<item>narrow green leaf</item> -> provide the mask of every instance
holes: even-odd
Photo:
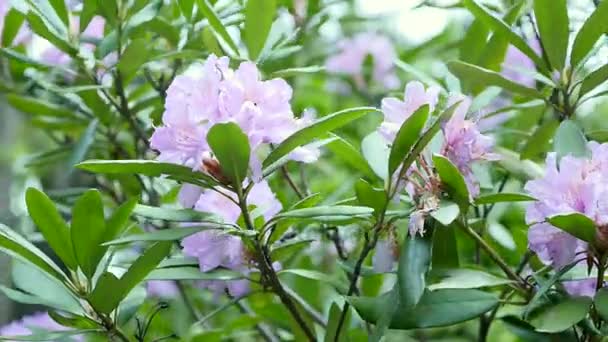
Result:
[[[149,273],[145,280],[213,280],[226,281],[246,278],[243,274],[235,271],[224,269],[218,269],[203,273],[198,266],[191,267],[185,266],[181,266],[179,267],[172,267],[156,269]]]
[[[534,12],[538,29],[543,47],[547,55],[553,69],[561,72],[564,68],[568,46],[569,36],[569,22],[567,4],[567,0],[534,0]]]
[[[189,21],[191,20],[193,13],[194,4],[195,0],[178,0],[178,3],[180,7],[180,9],[185,18]]]
[[[571,65],[573,68],[579,65],[580,62],[584,60],[600,37],[608,32],[608,22],[606,19],[608,16],[608,2],[604,1],[600,1],[593,13],[587,19],[577,34],[572,48],[571,57]]]
[[[82,134],[76,144],[69,158],[68,164],[69,166],[68,173],[70,173],[74,166],[79,163],[85,159],[86,155],[93,143],[95,139],[95,135],[99,121],[98,119],[93,119],[89,124],[86,129]]]
[[[536,201],[536,199],[530,196],[525,194],[515,193],[498,193],[494,194],[481,195],[475,199],[475,205],[481,205],[498,203],[507,202],[517,202]]]
[[[589,243],[593,243],[595,241],[596,233],[596,229],[594,221],[582,214],[578,213],[570,213],[572,214],[559,215],[553,216],[547,219],[550,224],[564,231],[577,238]]]
[[[544,122],[538,127],[530,138],[529,138],[521,152],[520,157],[522,160],[527,159],[532,159],[540,155],[545,152],[548,148],[550,140],[554,137],[555,132],[560,124],[557,120],[553,119],[549,119]]]
[[[459,259],[458,248],[455,231],[452,227],[436,226],[433,233],[432,264],[432,269],[437,269],[458,268],[460,264]]]
[[[117,0],[96,0],[97,4],[97,10],[106,20],[109,24],[113,26],[116,24],[117,18],[119,14],[118,11],[118,7]]]
[[[370,207],[374,209],[374,214],[379,215],[385,207],[387,203],[388,199],[386,192],[382,189],[377,189],[372,187],[369,183],[362,179],[359,179],[355,185],[355,190],[359,203],[366,207]]]
[[[37,268],[43,272],[57,279],[62,282],[67,278],[61,269],[48,257],[36,247],[24,238],[4,225],[0,224],[0,250],[13,257],[31,265]]]
[[[407,309],[401,306],[394,315],[390,325],[391,329],[406,329],[427,328],[452,325],[475,318],[492,309],[498,304],[498,298],[493,294],[471,289],[445,289],[447,290],[426,291],[415,308]],[[395,305],[388,293],[376,298],[362,297],[348,297],[347,299],[365,321],[372,323],[376,323],[382,314]]]
[[[466,8],[470,10],[473,15],[489,27],[495,32],[508,37],[509,42],[532,60],[538,68],[542,70],[544,73],[548,73],[548,69],[545,63],[524,40],[524,39],[519,36],[501,19],[490,13],[486,8],[482,6],[475,0],[463,0],[463,3]]]
[[[571,155],[575,157],[587,157],[590,153],[587,147],[587,141],[583,133],[576,123],[570,120],[564,120],[560,125],[556,132],[554,140],[554,149],[559,159],[567,155]]]
[[[26,202],[28,209],[28,213],[44,237],[46,241],[68,268],[75,270],[77,266],[69,230],[68,226],[59,213],[53,202],[42,192],[34,188],[28,188],[26,192]]]
[[[64,31],[63,34],[54,30],[39,16],[31,11],[27,13],[26,18],[32,31],[52,43],[55,47],[71,56],[75,56],[78,52],[76,48],[70,45],[70,44],[67,40],[67,31]]]
[[[69,18],[68,11],[65,0],[49,0],[49,2],[55,11],[57,15],[61,20],[65,26],[66,27],[70,27],[70,22]]]
[[[332,137],[337,138],[325,146],[335,155],[335,156],[363,174],[364,175],[373,179],[375,175],[374,171],[370,167],[368,163],[360,151],[347,141],[335,135]]]
[[[433,162],[446,191],[459,206],[462,213],[466,213],[466,211],[470,202],[470,195],[464,178],[458,169],[450,160],[443,156],[436,154],[433,157]]]
[[[138,70],[147,60],[150,50],[148,45],[150,44],[149,40],[144,38],[133,40],[126,48],[117,65],[118,69],[121,73],[126,83],[131,79]]]
[[[8,47],[12,45],[14,40],[19,33],[22,27],[25,18],[23,14],[12,7],[6,14],[4,18],[3,28],[1,33],[2,35],[1,44],[0,46]]]
[[[389,159],[389,175],[392,175],[398,168],[413,146],[419,138],[420,134],[428,119],[429,115],[429,105],[423,105],[406,120],[404,122],[397,133],[390,152]]]
[[[95,273],[97,266],[103,255],[103,249],[101,246],[106,229],[103,206],[101,195],[97,190],[92,189],[86,192],[80,197],[76,201],[72,210],[71,234],[74,251],[77,260],[84,274],[90,279]]]
[[[248,0],[245,9],[245,21],[243,34],[244,40],[248,48],[249,56],[250,60],[257,60],[265,44],[272,25],[276,10],[276,0]]]
[[[22,96],[15,94],[7,94],[6,96],[7,100],[11,106],[20,111],[35,116],[45,116],[63,118],[76,118],[73,112],[67,109],[51,103],[32,97]]]
[[[233,123],[223,123],[212,126],[207,135],[207,141],[213,153],[219,162],[222,170],[223,175],[229,179],[235,188],[240,188],[248,173],[250,158],[250,147],[248,138],[237,124]]]
[[[553,275],[543,283],[542,283],[540,288],[536,292],[532,298],[528,303],[523,313],[523,317],[527,319],[530,314],[538,305],[548,292],[556,283],[560,281],[561,277],[579,263],[578,260],[577,262],[573,262],[565,266],[559,270],[555,271]]]
[[[135,208],[137,204],[137,199],[133,198],[134,199],[129,200],[114,210],[112,214],[106,222],[106,228],[104,236],[102,241],[109,241],[118,237],[119,237],[128,226],[129,219]]]
[[[141,234],[131,235],[103,243],[104,246],[121,245],[136,242],[147,242],[170,241],[177,241],[194,234],[209,228],[207,227],[179,227],[177,228],[172,228],[154,231]]]
[[[359,206],[337,205],[331,206],[321,206],[309,208],[296,209],[280,213],[276,217],[277,219],[286,218],[311,219],[321,219],[325,217],[332,218],[363,218],[371,216],[374,210],[374,209],[367,207]]]
[[[503,77],[500,73],[474,65],[456,61],[448,62],[448,67],[451,72],[458,77],[472,84],[479,84],[487,87],[491,85],[500,87],[507,91],[528,97],[541,99],[545,96],[535,89],[527,87]]]
[[[285,156],[296,148],[308,144],[313,140],[331,131],[341,127],[356,119],[360,118],[370,112],[379,112],[378,109],[371,107],[358,107],[344,110],[325,116],[316,121],[310,125],[294,133],[287,138],[272,151],[263,162],[264,169],[276,162],[282,157]]]
[[[585,318],[592,304],[592,299],[588,297],[575,297],[571,298],[566,298],[556,304],[551,304],[537,310],[539,311],[531,317],[530,322],[539,332],[555,333],[567,330],[568,329]]]
[[[239,50],[226,29],[226,27],[224,26],[208,0],[197,0],[198,8],[207,19],[210,25],[213,29],[224,41],[231,49],[234,54],[237,55]]]
[[[604,64],[604,65],[595,70],[589,74],[583,79],[579,93],[579,97],[581,97],[594,89],[602,84],[608,80],[608,64]]]
[[[159,207],[154,207],[139,204],[135,206],[134,213],[136,215],[151,219],[155,219],[162,220],[180,222],[220,222],[222,221],[220,217],[212,213],[207,213],[189,209],[175,209]]]
[[[425,290],[426,282],[426,275],[429,269],[431,260],[432,238],[431,234],[426,234],[425,237],[414,236],[414,237],[405,237],[400,256],[397,273],[399,286],[400,306],[400,310],[409,310],[417,305],[421,298]]]
[[[338,323],[342,312],[341,307],[334,302],[332,302],[329,312],[329,317],[327,321],[328,325],[326,329],[325,337],[324,338],[324,342],[336,342],[335,335],[336,337],[336,331],[338,327]],[[336,341],[343,342],[348,342],[347,334],[340,334],[339,339]],[[349,314],[344,323],[345,326],[349,326],[348,323],[350,316]]]
[[[97,12],[98,8],[97,7],[97,0],[83,0],[83,5],[81,13],[79,17],[79,32],[83,32],[87,27]]]
[[[318,281],[331,285],[340,293],[344,294],[348,292],[347,284],[337,279],[336,275],[321,272],[313,270],[303,269],[286,269],[278,272],[278,275],[289,274],[297,275],[301,277]]]
[[[376,175],[383,180],[388,180],[388,164],[390,152],[390,148],[387,144],[385,139],[375,130],[364,138],[361,143],[361,150],[366,162]]]
[[[318,66],[314,65],[316,66],[298,67],[285,69],[274,71],[271,75],[272,78],[285,78],[295,76],[310,74],[314,74],[322,72],[325,70],[325,66]]]
[[[493,275],[480,270],[468,269],[450,269],[452,270],[440,271],[439,273],[440,281],[436,283],[429,285],[428,289],[432,291],[443,289],[465,289],[478,288],[491,287],[513,283],[513,281],[511,280]]]

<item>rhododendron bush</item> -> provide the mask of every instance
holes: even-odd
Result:
[[[506,0],[420,1],[412,11],[433,10],[446,14],[451,23],[437,36],[415,44],[387,25],[386,18],[361,14],[357,1],[307,0],[0,0],[1,101],[5,112],[16,114],[23,123],[19,146],[9,142],[2,159],[11,161],[10,218],[0,217],[0,251],[10,257],[2,270],[12,281],[0,286],[1,295],[15,303],[14,319],[0,322],[0,341],[214,341],[218,340],[311,341],[449,340],[510,341],[601,341],[608,335],[608,153],[608,39],[608,1]],[[399,23],[415,33],[417,26]]]

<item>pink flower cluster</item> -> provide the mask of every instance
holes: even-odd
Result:
[[[168,89],[162,126],[156,128],[151,140],[151,146],[160,152],[159,160],[186,165],[195,169],[200,169],[203,158],[210,157],[210,149],[206,141],[206,134],[212,126],[218,123],[236,122],[248,137],[252,151],[257,151],[263,144],[277,144],[309,123],[309,118],[296,119],[291,109],[292,88],[282,79],[261,80],[260,74],[255,64],[250,62],[244,62],[235,70],[229,69],[229,58],[210,55],[204,63],[191,66],[184,74],[177,77]],[[301,147],[292,152],[291,159],[306,162],[316,161],[320,153],[317,148]],[[251,170],[259,178],[261,171],[260,162],[254,154],[251,158]]]
[[[588,146],[592,156],[588,159],[574,157],[569,155],[563,157],[559,162],[555,153],[549,154],[546,160],[545,174],[543,178],[530,181],[525,185],[525,190],[538,200],[528,206],[526,212],[526,222],[531,225],[528,235],[529,248],[536,253],[542,261],[556,268],[560,268],[576,260],[577,253],[585,251],[586,243],[561,230],[545,222],[546,218],[561,214],[576,213],[581,213],[593,220],[598,228],[608,226],[608,144],[599,144],[595,142],[589,142]]]
[[[40,312],[31,315],[25,316],[20,320],[11,322],[7,325],[0,328],[0,336],[5,337],[10,337],[25,336],[33,334],[37,332],[44,331],[52,332],[55,331],[63,331],[70,330],[70,328],[65,327],[57,323],[45,312]],[[82,340],[81,336],[74,336],[72,340]]]
[[[398,56],[391,41],[385,36],[376,33],[368,32],[356,34],[353,38],[342,40],[338,45],[340,52],[328,59],[326,63],[326,67],[329,72],[349,75],[353,77],[357,86],[361,88],[365,86],[365,81],[363,75],[363,68],[367,56],[373,57],[373,67],[372,76],[373,80],[388,89],[393,89],[399,87],[399,80],[396,75],[394,69],[394,61]]]

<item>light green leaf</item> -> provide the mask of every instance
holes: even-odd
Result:
[[[7,47],[12,45],[14,40],[20,31],[23,24],[25,18],[23,14],[12,7],[5,15],[4,20],[2,32],[1,46]]]
[[[95,139],[95,135],[99,121],[98,119],[93,119],[89,124],[86,129],[82,134],[76,144],[69,158],[68,162],[70,173],[73,167],[84,159]]]
[[[608,80],[608,64],[604,64],[604,65],[595,70],[589,74],[583,79],[579,93],[579,97],[581,97],[594,89],[602,84]]]
[[[585,22],[577,34],[572,48],[571,57],[571,65],[573,68],[579,65],[580,62],[584,60],[600,37],[608,32],[608,22],[606,19],[608,16],[608,3],[605,1],[601,1],[595,10]]]
[[[93,189],[86,192],[80,197],[76,201],[72,210],[71,234],[74,251],[77,260],[84,274],[90,279],[93,277],[99,262],[103,256],[104,249],[100,246],[105,235],[106,227],[102,200],[99,191]]]
[[[532,201],[536,201],[536,199],[530,196],[525,194],[515,193],[496,193],[494,194],[490,194],[478,196],[475,200],[475,205],[481,205],[498,203],[509,202],[519,202]]]
[[[554,149],[559,159],[567,155],[571,155],[575,157],[587,157],[590,153],[587,147],[587,141],[583,133],[580,129],[577,124],[570,120],[564,120],[560,125],[556,132],[554,140]]]
[[[121,74],[125,82],[129,82],[141,66],[146,62],[150,52],[149,45],[150,43],[148,39],[142,38],[133,40],[126,48],[121,57],[117,65],[117,67]]]
[[[104,246],[121,245],[136,242],[147,242],[170,241],[177,241],[204,230],[209,229],[209,227],[179,227],[177,228],[170,228],[139,234],[131,235],[114,240],[103,243]]]
[[[218,269],[203,273],[199,267],[193,267],[183,266],[181,267],[174,267],[162,268],[154,270],[146,277],[146,280],[212,280],[227,281],[231,280],[244,279],[244,275],[235,271],[223,269]]]
[[[97,5],[97,0],[83,0],[82,5],[82,9],[81,13],[79,17],[79,32],[83,32],[87,27],[98,10]]]
[[[4,225],[0,224],[0,250],[9,255],[33,266],[45,273],[57,279],[62,282],[67,278],[63,272],[52,260],[36,247],[24,238],[9,228]]]
[[[389,166],[388,171],[391,176],[401,164],[404,159],[408,154],[413,146],[419,138],[420,134],[428,119],[429,115],[429,105],[423,105],[407,119],[404,122],[397,133],[392,145],[389,157]]]
[[[370,112],[379,112],[378,109],[371,107],[358,107],[344,110],[322,117],[310,125],[294,133],[287,138],[272,151],[263,162],[263,166],[266,168],[278,161],[281,157],[285,156],[296,148],[307,144],[327,133],[343,126],[354,120],[360,118]]]
[[[65,0],[49,0],[49,2],[57,15],[61,20],[65,26],[66,28],[71,26],[70,25],[70,21],[68,11]]]
[[[531,137],[529,138],[521,152],[520,157],[522,159],[532,159],[540,155],[546,151],[550,141],[554,136],[554,134],[560,124],[558,120],[553,119],[549,119],[544,121],[535,131]]]
[[[337,220],[358,219],[370,217],[375,209],[367,207],[359,206],[337,205],[331,206],[321,206],[309,208],[296,209],[280,213],[274,217],[277,219],[286,219],[290,218],[301,219],[311,219],[323,221],[326,220],[332,221]]]
[[[462,175],[456,166],[447,158],[441,155],[435,154],[433,157],[433,162],[446,191],[459,206],[462,213],[466,213],[466,211],[470,202],[470,197],[466,183]]]
[[[448,62],[448,69],[457,77],[463,79],[472,84],[479,84],[485,86],[497,86],[502,88],[507,91],[528,97],[541,99],[545,96],[535,89],[527,87],[503,77],[500,73],[474,65],[458,61]]]
[[[399,260],[397,274],[399,287],[400,309],[405,310],[410,310],[416,306],[421,299],[425,290],[426,282],[426,275],[429,269],[431,261],[432,237],[430,233],[424,237],[416,236],[404,238],[403,244]]]
[[[390,149],[385,140],[376,130],[363,139],[361,146],[362,153],[369,166],[377,176],[384,180],[388,179],[388,162],[390,153]]]
[[[369,183],[362,179],[359,179],[355,185],[355,190],[359,203],[367,207],[370,207],[374,209],[374,214],[379,215],[386,206],[388,199],[386,192],[382,189],[377,189],[371,186]]]
[[[442,201],[438,209],[431,212],[431,217],[432,217],[444,226],[448,226],[459,216],[460,212],[459,206],[455,203],[448,201]]]
[[[190,21],[192,17],[193,13],[194,4],[195,0],[178,0],[178,3],[181,11],[185,18],[189,20]]]
[[[531,316],[530,323],[540,332],[555,333],[567,330],[568,329],[585,318],[592,304],[592,299],[588,297],[575,297],[571,298],[566,298],[556,304],[551,304],[537,310],[539,311]]]
[[[272,25],[276,10],[276,0],[247,0],[245,11],[245,21],[243,35],[244,40],[248,48],[249,56],[250,59],[256,61],[265,44]]]
[[[29,214],[49,245],[69,269],[75,270],[77,266],[69,230],[68,226],[59,213],[53,202],[42,192],[34,188],[28,188],[26,192],[26,202]]]
[[[136,215],[151,219],[181,222],[222,222],[221,218],[215,214],[202,212],[190,209],[175,209],[160,207],[153,207],[139,204],[135,206],[134,213]]]
[[[325,66],[318,66],[314,65],[316,66],[298,67],[285,69],[274,71],[271,75],[271,77],[276,78],[284,78],[308,74],[314,74],[322,72],[325,70]]]
[[[493,294],[471,289],[446,289],[434,291],[426,291],[416,307],[408,309],[400,307],[394,315],[390,325],[391,329],[406,329],[427,328],[452,325],[475,318],[495,307],[498,303],[498,298]],[[348,297],[347,300],[353,305],[364,320],[371,323],[375,323],[383,313],[394,306],[394,302],[388,294],[376,298],[362,297]]]
[[[490,287],[513,283],[513,281],[508,279],[496,276],[479,270],[469,269],[454,269],[445,271],[439,273],[440,281],[436,283],[429,285],[428,289],[432,291],[443,289],[464,289]]]
[[[239,50],[226,29],[226,28],[222,23],[215,11],[211,5],[208,0],[197,0],[198,8],[201,12],[208,20],[210,25],[213,29],[224,41],[232,50],[233,54],[237,55]]]
[[[595,308],[598,313],[604,320],[608,320],[608,288],[604,287],[597,291],[594,298],[594,304]]]
[[[593,243],[596,237],[596,229],[594,221],[582,214],[578,213],[573,213],[569,214],[552,216],[546,220],[554,226],[568,233],[573,236],[586,242]]]
[[[347,141],[335,135],[332,137],[336,138],[325,146],[338,158],[348,164],[353,168],[357,170],[366,176],[371,178],[375,177],[375,173],[370,167],[368,163],[359,150],[358,150],[351,144]],[[388,163],[384,163],[385,165]]]
[[[51,103],[32,97],[22,96],[15,94],[7,94],[6,96],[7,100],[11,106],[20,111],[35,116],[45,116],[63,118],[76,118],[73,112],[67,109]]]
[[[207,141],[213,153],[219,162],[223,175],[228,178],[236,189],[240,189],[244,180],[246,179],[249,167],[250,157],[250,147],[248,138],[237,124],[233,123],[223,123],[212,126],[207,135]]]
[[[551,65],[554,70],[562,71],[564,67],[567,53],[569,37],[569,22],[567,4],[567,0],[534,0],[534,12],[538,29],[542,43],[543,48],[546,53]]]

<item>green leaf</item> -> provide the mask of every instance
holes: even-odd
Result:
[[[451,73],[452,73],[459,78],[467,81],[474,85],[493,86],[497,86],[502,88],[507,91],[528,97],[542,99],[544,98],[543,94],[535,89],[527,87],[503,77],[500,73],[474,65],[458,61],[453,61],[448,63],[448,67]]]
[[[439,176],[446,191],[456,203],[458,203],[462,213],[466,213],[470,201],[470,197],[466,183],[462,175],[456,166],[453,165],[449,159],[441,155],[435,154],[433,157],[433,162]]]
[[[427,328],[451,325],[472,319],[494,308],[498,303],[498,298],[493,294],[471,289],[445,289],[447,290],[426,291],[416,307],[408,309],[400,307],[394,315],[390,325],[391,329],[406,329]],[[347,299],[365,321],[375,323],[384,312],[394,306],[394,301],[386,294],[378,298],[360,297],[348,297]]]
[[[23,14],[12,7],[6,14],[4,18],[3,28],[2,33],[1,46],[7,47],[13,45],[14,40],[20,31],[23,24],[25,18]]]
[[[151,219],[180,222],[215,222],[219,223],[222,221],[221,217],[211,213],[207,213],[189,209],[175,209],[160,207],[153,207],[139,204],[135,206],[134,213],[136,215]]]
[[[432,217],[444,226],[448,226],[459,216],[460,212],[459,206],[455,203],[448,201],[442,201],[440,204],[438,209],[431,212],[431,217]]]
[[[159,177],[165,175],[169,176],[173,179],[197,185],[205,184],[209,187],[218,183],[207,175],[201,172],[194,171],[188,167],[176,164],[159,162],[150,160],[89,160],[76,165],[77,168],[91,172],[107,174],[139,174],[154,177]]]
[[[377,176],[384,180],[388,180],[388,162],[390,153],[390,149],[385,140],[376,130],[363,139],[361,146],[362,153],[369,166]]]
[[[531,317],[530,322],[539,332],[556,333],[568,329],[585,318],[589,310],[592,303],[592,299],[588,297],[575,297],[571,298],[566,298],[555,304],[551,304],[538,310],[538,312]]]
[[[337,205],[331,206],[321,206],[309,208],[296,209],[280,213],[274,217],[277,219],[286,219],[290,218],[301,219],[312,219],[322,221],[329,221],[367,218],[371,216],[374,210],[374,209],[367,207],[359,206]]]
[[[139,234],[131,235],[103,243],[104,246],[121,245],[136,242],[147,242],[170,241],[177,241],[189,236],[210,228],[202,226],[200,227],[182,227],[165,229]]]
[[[579,93],[579,97],[581,97],[594,89],[608,80],[608,64],[604,64],[604,65],[595,70],[589,74],[583,79]]]
[[[431,241],[432,235],[427,233],[425,237],[414,236],[405,238],[403,244],[399,260],[397,274],[399,287],[400,305],[400,310],[408,310],[416,306],[420,300],[425,290],[426,281],[425,278],[430,266],[432,245]]]
[[[45,101],[36,98],[11,94],[6,95],[7,100],[11,106],[20,111],[35,116],[45,116],[61,118],[76,118],[73,112],[67,109]]]
[[[0,224],[0,250],[11,256],[35,267],[47,274],[63,282],[67,278],[61,269],[48,257],[36,247],[24,238],[4,225]]]
[[[237,124],[233,123],[223,123],[212,126],[207,135],[207,141],[214,155],[219,162],[224,176],[228,178],[236,189],[239,189],[246,178],[249,167],[250,157],[250,147],[248,138]]]
[[[598,313],[604,320],[608,320],[608,288],[600,288],[602,289],[598,290],[596,294],[595,293],[594,304],[595,308]]]
[[[71,45],[67,40],[67,31],[65,31],[65,27],[63,27],[64,31],[60,31],[54,30],[52,25],[50,25],[39,16],[35,13],[31,11],[27,13],[26,18],[32,31],[48,41],[60,50],[64,52],[73,57],[78,53],[77,49]]]
[[[514,193],[496,193],[494,194],[490,194],[478,196],[475,200],[475,205],[480,205],[500,203],[507,202],[517,202],[536,201],[536,199],[526,194]]]
[[[30,335],[8,336],[0,336],[0,341],[12,341],[10,342],[19,341],[64,341],[67,339],[75,337],[78,335],[83,335],[100,332],[98,330],[66,330],[68,331],[54,332],[47,332],[35,333]]]
[[[406,120],[404,122],[400,128],[392,145],[389,157],[389,175],[392,175],[396,171],[410,151],[413,146],[419,138],[420,134],[428,119],[429,115],[429,105],[423,105]]]
[[[489,287],[514,283],[513,281],[505,278],[495,276],[495,275],[487,273],[483,271],[471,269],[451,269],[439,273],[440,281],[436,283],[429,285],[428,289],[432,291],[444,289],[465,289]]]
[[[339,280],[335,274],[331,274],[325,273],[319,271],[304,269],[286,269],[278,272],[277,275],[290,274],[296,275],[301,277],[318,281],[332,286],[340,293],[344,294],[348,292],[348,288],[347,284]]]
[[[341,127],[356,119],[360,118],[370,112],[379,112],[378,109],[371,107],[358,107],[344,110],[322,117],[310,125],[294,133],[288,137],[271,152],[263,162],[263,167],[266,168],[276,162],[281,158],[285,156],[296,148],[307,144],[320,137],[328,132]]]
[[[521,152],[520,157],[522,160],[527,159],[531,159],[536,157],[546,151],[548,145],[550,140],[554,137],[554,134],[560,123],[554,119],[550,119],[545,121],[538,127],[530,138],[529,138]]]
[[[438,269],[455,268],[459,267],[459,262],[458,247],[454,228],[452,227],[437,226],[433,232],[432,264],[432,269]]]
[[[584,60],[600,37],[608,31],[608,22],[605,17],[608,17],[608,3],[605,1],[601,1],[595,10],[585,22],[577,34],[572,48],[571,57],[571,65],[573,68],[579,65],[580,62]]]
[[[171,251],[172,242],[159,242],[148,249],[137,259],[120,279],[108,272],[102,274],[95,288],[89,297],[90,304],[97,310],[103,313],[108,314],[114,310],[120,303],[131,291],[136,286],[144,280],[148,275]]]
[[[83,0],[82,5],[82,9],[81,13],[79,17],[79,32],[83,32],[87,27],[91,21],[93,17],[97,14],[97,0]]]
[[[119,15],[118,11],[118,7],[117,0],[96,0],[97,4],[97,10],[107,21],[110,25],[115,26],[117,17]]]
[[[85,157],[95,139],[95,135],[99,121],[98,119],[93,119],[89,124],[76,143],[75,147],[71,154],[68,162],[69,168],[68,170],[72,170],[73,166],[81,162]]]
[[[55,11],[57,15],[61,20],[65,26],[66,27],[70,27],[70,22],[69,18],[68,11],[65,0],[49,0],[49,2]]]
[[[211,5],[208,0],[197,0],[198,8],[205,17],[206,17],[209,22],[209,24],[213,29],[224,41],[231,49],[234,54],[238,54],[238,48],[232,39],[225,27],[220,20],[218,16]]]
[[[564,231],[577,238],[590,243],[595,242],[596,232],[595,222],[588,217],[579,213],[573,213],[571,214],[559,215],[553,216],[547,219],[550,224]]]
[[[529,314],[536,308],[541,301],[549,291],[553,285],[560,281],[561,277],[573,268],[580,261],[575,261],[554,272],[554,273],[551,277],[541,284],[541,286],[536,292],[532,298],[528,303],[523,313],[523,318],[528,318]]]
[[[203,273],[199,267],[169,267],[167,268],[162,268],[154,270],[146,277],[146,280],[213,280],[226,281],[246,278],[243,274],[235,271],[223,269],[217,269]]]
[[[368,163],[359,150],[347,141],[335,135],[332,136],[336,139],[331,142],[326,145],[326,146],[335,156],[363,174],[368,177],[373,178],[375,175],[374,171],[371,169]]]
[[[189,21],[191,20],[193,13],[194,4],[195,0],[178,0],[178,3],[181,11],[185,18]]]
[[[77,266],[69,230],[68,226],[61,216],[54,204],[44,193],[34,188],[28,188],[26,192],[26,202],[29,214],[49,245],[69,269],[75,270]]]
[[[118,70],[120,71],[125,82],[129,82],[141,66],[146,62],[150,52],[149,45],[150,43],[148,39],[142,38],[133,40],[126,48],[117,65]]]
[[[86,192],[80,197],[76,201],[72,210],[71,235],[76,258],[84,274],[90,279],[93,277],[99,262],[103,256],[104,249],[100,246],[105,235],[106,227],[102,200],[99,191],[93,189]]]
[[[329,312],[329,317],[327,321],[327,326],[325,335],[324,342],[336,342],[335,335],[336,337],[336,331],[338,327],[339,319],[342,313],[341,306],[339,306],[334,302],[332,302]],[[340,334],[339,339],[336,341],[343,342],[348,342],[347,334]],[[349,322],[350,315],[348,315],[343,325],[345,326],[349,326]]]
[[[272,78],[285,78],[295,76],[310,74],[314,74],[322,72],[325,70],[324,66],[313,65],[315,66],[300,67],[290,68],[274,71],[271,75]]]
[[[257,60],[265,44],[272,25],[276,10],[276,0],[248,0],[245,9],[245,20],[243,36],[245,42],[248,48],[249,56],[250,60]]]
[[[590,153],[587,147],[587,141],[583,133],[580,129],[577,124],[570,120],[564,120],[560,125],[556,132],[554,140],[554,149],[559,159],[567,155],[571,155],[575,157],[587,157]]]
[[[543,48],[546,53],[551,65],[554,70],[562,71],[564,67],[567,53],[569,37],[569,23],[567,5],[567,0],[534,0],[534,12],[538,29],[542,43]]]
[[[112,240],[121,235],[128,226],[129,219],[135,208],[137,204],[137,199],[133,198],[134,199],[129,200],[114,210],[112,214],[106,222],[106,228],[104,236],[103,241],[108,241]]]
[[[359,203],[366,207],[370,207],[374,209],[374,213],[377,217],[387,205],[388,197],[386,193],[383,189],[376,189],[372,187],[369,183],[362,179],[359,179],[355,185],[355,190]]]
[[[548,73],[548,69],[545,63],[525,41],[524,39],[519,36],[501,19],[492,14],[484,7],[478,4],[476,0],[463,0],[463,5],[479,20],[492,29],[493,32],[501,34],[508,38],[509,42],[532,60],[538,68],[542,70],[544,73]]]

